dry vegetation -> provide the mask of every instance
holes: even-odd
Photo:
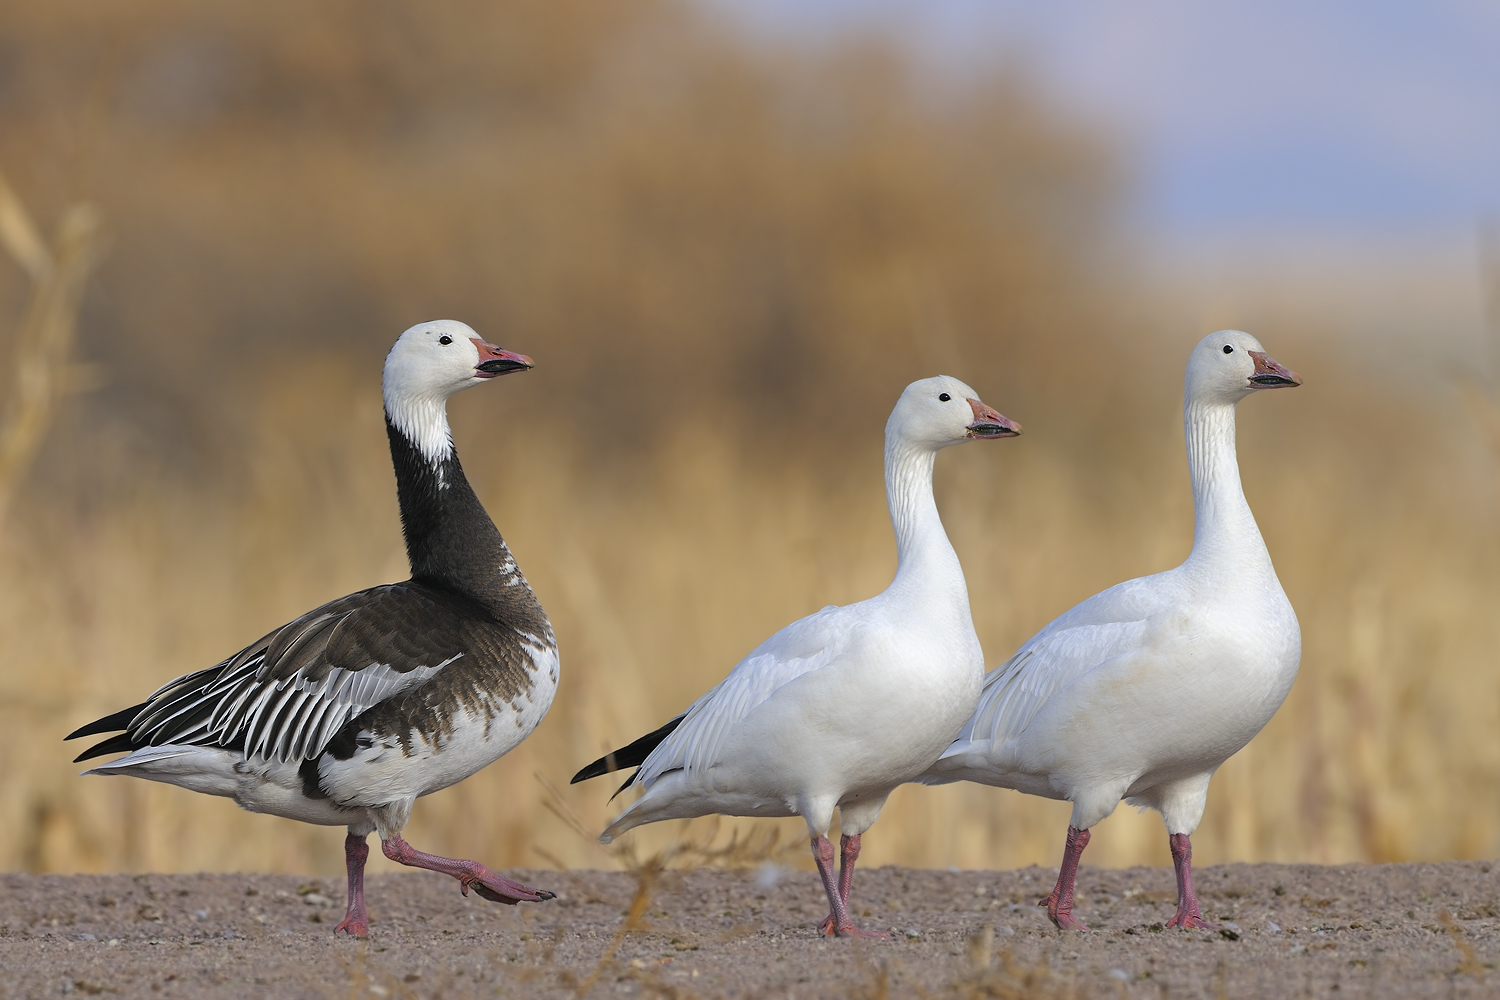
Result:
[[[64,400],[0,532],[0,867],[50,871],[341,870],[340,833],[240,813],[232,803],[140,782],[77,779],[61,734],[183,672],[217,660],[307,606],[405,572],[377,390],[383,350],[412,321],[449,315],[538,360],[538,371],[455,401],[452,420],[464,463],[553,618],[563,650],[564,685],[550,717],[520,751],[415,810],[413,843],[502,865],[610,863],[545,805],[545,784],[676,713],[769,632],[825,604],[867,597],[887,582],[894,561],[879,475],[883,418],[905,382],[943,370],[1027,426],[1023,439],[943,456],[938,500],[968,575],[977,624],[991,663],[1075,601],[1125,577],[1169,567],[1187,553],[1191,516],[1177,412],[1186,348],[1214,326],[1247,326],[1308,384],[1245,405],[1239,440],[1246,488],[1304,629],[1303,675],[1266,733],[1220,772],[1196,846],[1201,861],[1447,858],[1491,854],[1500,835],[1497,648],[1500,571],[1492,459],[1446,381],[1384,364],[1349,325],[1287,307],[1227,311],[1184,323],[1170,306],[1123,291],[1119,177],[1108,140],[1069,123],[1008,70],[944,90],[925,86],[879,43],[816,52],[755,50],[679,3],[579,0],[401,5],[62,1],[0,10],[0,167],[40,221],[86,198],[109,220],[109,253],[84,297],[75,354],[104,384]],[[1055,862],[1067,807],[973,786],[899,790],[865,850],[869,862],[990,867]],[[1166,862],[1159,820],[1121,811],[1090,847],[1093,863]],[[0,346],[10,387],[32,285],[24,268],[0,266]],[[598,782],[560,793],[590,829],[603,826],[607,790]],[[643,831],[658,846],[677,831]]]

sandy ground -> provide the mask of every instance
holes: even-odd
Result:
[[[513,908],[460,896],[453,881],[427,872],[371,878],[368,892],[373,932],[366,943],[332,935],[343,909],[343,881],[266,875],[0,876],[0,997],[76,995],[214,997],[469,997],[492,996],[839,997],[970,996],[1021,997],[1474,997],[1500,995],[1500,877],[1486,862],[1346,867],[1235,865],[1202,868],[1199,880],[1206,915],[1225,922],[1222,932],[1162,930],[1174,899],[1169,869],[1082,870],[1077,911],[1095,930],[1087,934],[1057,932],[1036,905],[1055,875],[1039,867],[1011,872],[954,872],[882,868],[860,873],[853,898],[865,926],[892,931],[888,941],[818,940],[813,927],[828,908],[814,873],[775,869],[668,872],[652,888],[640,928],[622,933],[639,881],[628,873],[509,872],[560,894],[556,901]]]

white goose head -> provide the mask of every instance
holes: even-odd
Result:
[[[947,376],[937,376],[912,383],[906,388],[892,412],[887,425],[887,439],[899,439],[935,451],[967,440],[1012,437],[1021,434],[1020,425],[1002,415],[979,400],[975,391],[957,379]]]
[[[452,454],[452,444],[445,413],[446,400],[452,394],[503,374],[533,368],[530,357],[501,349],[479,337],[469,325],[449,319],[416,324],[400,336],[386,358],[382,384],[385,409],[391,423],[435,465]]]
[[[1188,363],[1186,377],[1186,394],[1189,401],[1211,404],[1235,404],[1251,393],[1261,389],[1301,385],[1301,377],[1280,365],[1266,353],[1257,339],[1241,331],[1225,330],[1208,335],[1194,348]]]

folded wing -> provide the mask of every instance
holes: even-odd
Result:
[[[949,753],[966,744],[988,742],[998,744],[1017,738],[1052,697],[1098,667],[1138,648],[1147,634],[1147,620],[1092,624],[1044,630],[1021,647],[1011,658],[986,676],[978,707]]]
[[[781,630],[742,660],[721,683],[696,701],[669,734],[643,762],[632,783],[648,787],[662,775],[676,770],[704,771],[719,761],[724,747],[734,729],[781,688],[800,677],[836,662],[847,644],[848,628],[843,619],[846,609],[830,606]]]
[[[69,739],[125,726],[126,732],[87,750],[78,761],[112,752],[169,744],[213,745],[239,749],[248,757],[285,762],[318,757],[341,728],[373,706],[418,687],[465,656],[467,631],[451,596],[435,594],[418,584],[404,583],[374,588],[331,602],[276,630],[217,666],[178,677],[153,693],[142,706],[104,718],[69,735]]]

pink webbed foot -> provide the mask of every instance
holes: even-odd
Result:
[[[555,893],[530,887],[505,877],[474,861],[445,858],[424,853],[413,848],[397,834],[381,843],[387,857],[400,864],[432,870],[455,877],[459,881],[462,894],[466,896],[471,888],[479,895],[487,900],[513,905],[523,901],[542,901],[555,898]]]
[[[1196,929],[1219,930],[1219,925],[1204,920],[1196,910],[1185,912],[1180,908],[1174,916],[1167,921],[1166,927],[1176,927],[1186,929]]]
[[[819,935],[824,938],[833,937],[853,937],[869,939],[889,939],[890,935],[886,932],[865,930],[855,925],[851,921],[837,927],[834,918],[831,913],[819,926]]]
[[[1074,915],[1070,906],[1062,906],[1055,890],[1054,893],[1039,901],[1038,905],[1046,905],[1049,918],[1056,927],[1063,930],[1072,930],[1082,932],[1086,932],[1091,929],[1079,918]]]
[[[470,888],[487,900],[513,905],[523,901],[543,901],[555,898],[555,892],[533,888],[500,875],[476,862],[465,862],[473,868],[458,877],[461,891],[466,897]]]
[[[367,916],[363,911],[356,913],[350,910],[335,928],[335,933],[344,933],[354,937],[364,938],[369,936],[369,924]]]

